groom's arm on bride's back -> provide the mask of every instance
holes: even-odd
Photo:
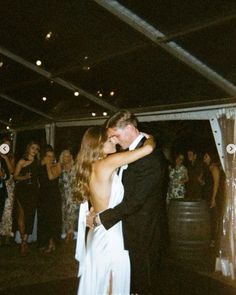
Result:
[[[156,187],[159,186],[161,191],[162,183],[162,162],[160,156],[155,154],[155,152],[147,157],[141,159],[134,163],[133,170],[135,167],[135,176],[134,183],[128,184],[133,187],[132,190],[132,195],[127,198],[125,196],[122,202],[113,208],[106,210],[99,214],[100,219],[105,228],[108,229],[121,220],[125,218],[139,210],[141,210],[146,201],[152,194],[153,190],[156,190]]]

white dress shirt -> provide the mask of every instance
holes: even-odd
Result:
[[[144,136],[143,132],[142,134],[141,132],[134,141],[130,144],[129,149],[131,151],[135,149],[140,141],[141,141]],[[128,164],[121,166],[118,173],[121,179],[122,179],[122,177],[123,171],[127,169],[128,168]]]

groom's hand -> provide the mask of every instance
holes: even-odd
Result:
[[[86,217],[86,223],[87,227],[89,227],[90,229],[94,229],[93,228],[98,226],[101,225],[101,222],[98,214],[96,214],[93,207],[91,207],[89,212]]]
[[[94,227],[93,221],[95,216],[96,216],[96,214],[93,207],[91,207],[89,212],[86,217],[86,223],[87,227],[90,227],[88,228],[93,229]]]

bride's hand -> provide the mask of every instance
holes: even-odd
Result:
[[[144,146],[150,146],[152,151],[155,149],[156,145],[156,144],[155,140],[153,136],[149,134],[143,133],[146,138],[146,141],[144,142]]]
[[[140,132],[145,136],[145,138],[149,139],[147,138],[154,137],[150,134],[148,134],[144,132]]]

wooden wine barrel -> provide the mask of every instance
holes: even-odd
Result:
[[[170,243],[170,256],[178,260],[197,261],[203,261],[208,253],[210,240],[210,223],[209,214],[206,201],[202,200],[191,201],[187,200],[171,200],[168,211],[168,220]]]

